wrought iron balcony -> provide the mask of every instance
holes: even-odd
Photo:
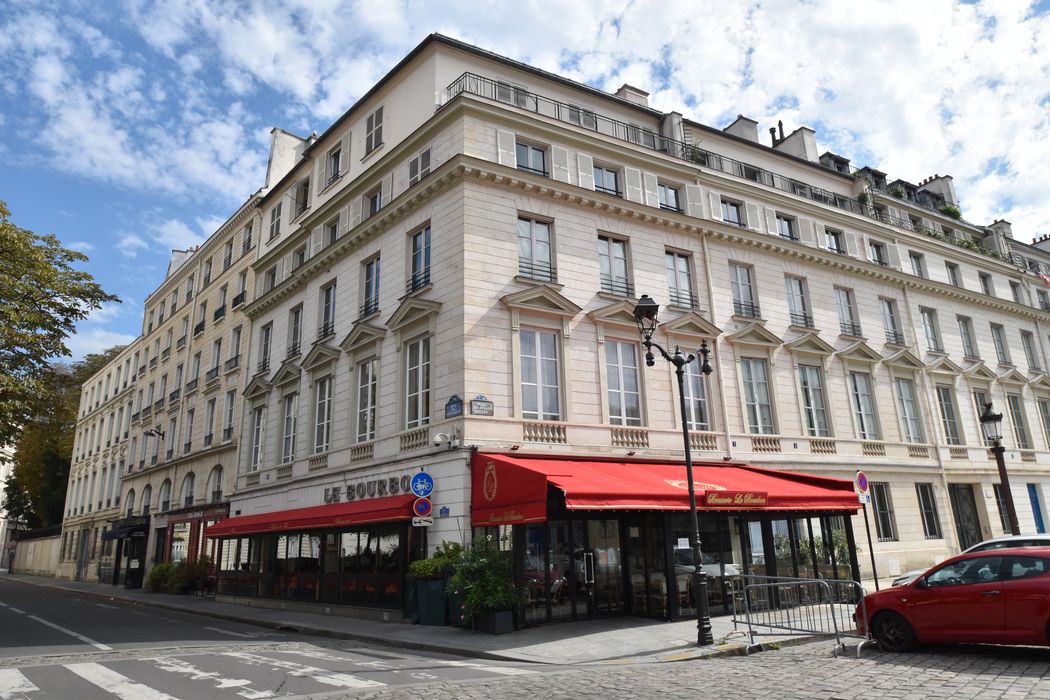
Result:
[[[854,337],[862,337],[861,326],[857,323],[845,321],[840,321],[840,332],[842,335]]]
[[[430,284],[430,269],[428,268],[417,272],[410,276],[406,283],[406,293],[412,293]]]
[[[601,290],[607,293],[627,297],[634,297],[634,293],[633,286],[630,281],[625,278],[614,277],[609,275],[600,274]]]
[[[231,304],[232,308],[235,308],[244,302],[246,297],[246,291],[241,291],[233,297]]]
[[[807,328],[815,328],[813,317],[811,314],[803,312],[790,312],[791,325]]]
[[[263,357],[257,364],[257,373],[264,373],[269,371],[270,367],[270,361],[269,357]]]
[[[224,364],[224,370],[228,372],[236,369],[239,365],[240,360],[239,355],[234,355],[226,360]]]
[[[193,378],[195,379],[190,380],[186,383],[185,390],[187,394],[196,390],[198,386],[199,380],[198,378]]]
[[[557,282],[557,276],[555,267],[548,262],[523,259],[519,259],[519,275],[534,280],[555,283]]]
[[[674,289],[669,289],[669,301],[670,305],[686,308],[695,309],[699,306],[697,297],[690,291],[685,291]]]
[[[379,302],[378,297],[373,297],[366,300],[365,303],[360,306],[359,311],[359,318],[364,318],[378,312],[379,308],[378,303]]]
[[[224,304],[215,309],[213,313],[213,322],[216,322],[225,317],[226,311],[226,305]]]
[[[321,340],[330,336],[335,333],[334,326],[334,320],[329,320],[321,325],[318,331],[317,339]],[[368,313],[363,312],[362,315],[366,315],[372,311],[366,312]]]
[[[193,331],[194,336],[198,335],[204,331],[205,327],[205,322],[206,321],[202,320],[196,324]]]
[[[886,342],[889,343],[899,345],[906,345],[905,337],[900,331],[892,330],[886,330],[885,332]]]
[[[205,434],[203,439],[204,447],[210,447],[212,443],[213,439],[213,433],[209,432],[210,433]]]
[[[176,350],[180,350],[186,346],[187,341],[187,337],[184,335],[177,339],[176,344]]]
[[[760,318],[760,310],[758,305],[752,302],[741,300],[734,300],[733,303],[734,311],[734,315],[749,318]]]
[[[208,370],[205,375],[205,382],[209,383],[219,378],[220,367],[216,366]]]
[[[301,341],[297,340],[291,343],[290,343],[287,349],[286,360],[297,356],[301,354]]]

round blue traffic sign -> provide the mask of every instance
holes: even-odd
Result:
[[[857,486],[860,493],[866,493],[869,487],[869,483],[866,474],[862,471],[858,471],[856,477]]]
[[[427,497],[434,491],[434,480],[430,475],[424,472],[419,472],[411,479],[411,489],[414,495],[421,498]]]
[[[422,497],[416,500],[413,505],[413,512],[418,517],[425,517],[430,515],[432,511],[432,503],[428,498]]]

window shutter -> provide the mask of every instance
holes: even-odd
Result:
[[[345,207],[340,210],[339,215],[338,235],[341,236],[348,230],[349,214],[349,207]]]
[[[362,221],[362,208],[365,206],[363,198],[358,198],[350,203],[349,207],[351,219],[351,228],[355,227]]]
[[[284,198],[283,213],[289,226],[296,217],[296,207],[295,202],[296,200],[295,185],[287,190],[283,196]],[[287,231],[282,226],[282,233]]]
[[[777,227],[776,214],[775,210],[766,207],[765,211],[767,228],[768,232],[774,235],[780,234]]]
[[[802,242],[807,245],[819,247],[814,229],[813,222],[811,219],[805,218],[800,218],[797,220],[799,231],[799,235]]]
[[[625,168],[624,172],[625,176],[625,194],[627,200],[640,203],[644,202],[643,197],[641,171],[635,168]]]
[[[579,179],[578,183],[581,188],[594,190],[593,157],[581,153],[577,155],[578,175]]]
[[[551,146],[552,174],[554,179],[562,182],[569,183],[570,181],[568,159],[568,151],[563,148]]]
[[[856,257],[858,256],[857,242],[856,235],[850,232],[844,231],[842,235],[845,241],[846,252],[851,256]]]
[[[901,257],[899,248],[895,241],[886,243],[887,256],[889,264],[893,267],[899,269],[901,268]]]
[[[314,170],[313,182],[311,184],[311,201],[316,202],[320,191],[324,188],[326,183],[325,178],[325,167],[326,155],[322,150],[317,157]]]
[[[345,173],[349,171],[351,150],[352,133],[348,130],[342,139],[341,146],[341,153],[340,172]]]
[[[516,157],[516,139],[514,133],[502,130],[497,130],[497,137],[498,159],[499,164],[513,168],[517,168]]]
[[[392,173],[388,173],[382,180],[381,187],[381,207],[386,207],[392,199],[393,175]]]
[[[323,237],[324,233],[323,226],[319,226],[314,229],[311,235],[311,257],[317,254],[323,248]]]
[[[761,215],[759,205],[748,203],[745,205],[747,220],[747,227],[752,230],[761,231],[762,229]]]
[[[649,173],[643,173],[644,198],[645,197],[644,203],[649,206],[654,207],[659,207],[658,183],[656,175]]]
[[[826,248],[826,238],[825,227],[819,222],[813,222],[815,242],[816,247]]]
[[[696,185],[685,185],[685,197],[686,213],[690,216],[698,218],[703,218],[705,214],[701,188]]]
[[[709,198],[711,209],[709,213],[710,214],[709,218],[716,221],[722,221],[721,208],[721,199],[718,193],[711,191],[709,194]]]

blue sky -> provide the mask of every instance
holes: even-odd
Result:
[[[262,184],[272,126],[304,135],[322,131],[427,34],[437,31],[610,91],[626,82],[650,91],[652,105],[722,128],[740,113],[759,121],[761,135],[780,118],[788,130],[803,124],[816,129],[819,146],[916,183],[933,174],[953,174],[965,218],[979,224],[1005,217],[1021,241],[1049,232],[1050,132],[1050,24],[1047,3],[886,0],[882,2],[767,0],[760,2],[554,2],[505,3],[455,0],[359,4],[325,0],[262,2],[107,0],[0,0],[0,193],[17,225],[52,234],[91,257],[86,268],[125,303],[105,308],[82,323],[69,344],[75,357],[132,339],[141,329],[142,301],[162,280],[171,251],[201,242]]]

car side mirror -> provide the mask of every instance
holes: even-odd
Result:
[[[925,577],[920,577],[915,584],[915,588],[920,589],[926,589],[929,587],[927,581]]]

